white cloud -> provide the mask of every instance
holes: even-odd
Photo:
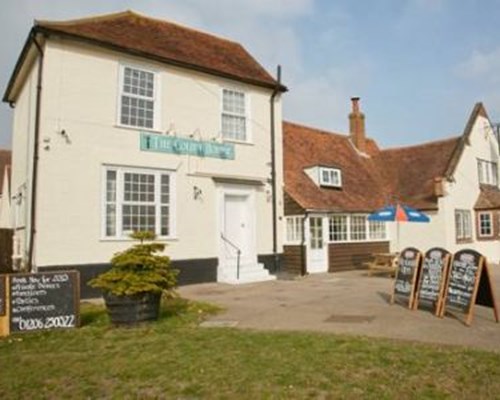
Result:
[[[500,47],[488,52],[483,52],[476,50],[469,56],[469,58],[460,63],[456,66],[454,71],[457,76],[463,78],[476,80],[477,79],[488,81],[492,83],[500,83]]]

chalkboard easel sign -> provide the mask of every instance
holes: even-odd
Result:
[[[408,307],[412,310],[415,294],[416,284],[419,274],[422,255],[418,249],[409,247],[403,250],[398,259],[398,266],[394,282],[393,293],[391,297],[391,304],[394,304],[396,297],[401,297],[408,303]]]
[[[488,267],[485,257],[476,251],[470,249],[466,249],[455,253],[449,271],[445,293],[444,304],[441,310],[440,316],[443,317],[446,311],[458,311],[466,314],[465,325],[470,326],[473,317],[474,305],[477,304],[493,308],[494,316],[497,323],[499,322],[499,315],[494,296],[493,283],[489,274]]]
[[[79,327],[79,273],[75,271],[54,272],[25,274],[8,274],[9,298],[9,332],[26,332],[40,330],[70,328]]]
[[[439,317],[443,303],[444,292],[446,284],[446,279],[448,275],[448,270],[451,259],[451,254],[445,249],[436,247],[431,249],[426,252],[422,263],[421,272],[418,281],[417,291],[415,296],[414,309],[418,308],[420,302],[427,304],[431,303],[434,308],[435,315]]]
[[[6,292],[6,276],[4,275],[0,275],[0,316],[5,316],[6,314],[6,297],[7,299]]]

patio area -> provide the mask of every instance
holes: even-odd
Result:
[[[389,301],[392,291],[393,279],[386,276],[368,276],[367,271],[360,270],[331,274],[315,274],[292,280],[281,280],[236,286],[216,283],[185,286],[179,289],[181,296],[194,300],[205,301],[222,306],[226,310],[203,323],[207,326],[232,326],[245,329],[270,330],[292,330],[315,331],[389,338],[440,344],[457,345],[500,351],[500,324],[496,323],[492,309],[475,305],[474,317],[471,327],[465,327],[463,314],[447,315],[442,319],[435,317],[431,311],[423,308],[413,311],[400,304],[389,305]],[[494,265],[490,267],[497,303],[500,298],[500,266]]]

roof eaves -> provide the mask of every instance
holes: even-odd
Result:
[[[19,75],[31,48],[33,40],[33,37],[36,33],[36,29],[33,27],[30,31],[26,39],[20,54],[16,62],[14,69],[6,87],[2,100],[2,102],[11,103],[15,100],[11,98],[11,92]]]
[[[451,179],[455,171],[465,147],[470,143],[470,136],[475,122],[480,114],[489,120],[489,118],[485,108],[482,102],[477,102],[474,107],[471,113],[462,135],[449,160],[448,165],[445,171],[444,175],[448,180]]]
[[[140,57],[149,59],[173,66],[194,70],[195,71],[217,76],[224,78],[241,82],[269,89],[276,89],[281,93],[288,91],[287,87],[277,82],[273,83],[244,77],[224,72],[218,70],[189,63],[155,55],[128,47],[120,46],[106,41],[61,31],[56,28],[52,28],[40,26],[36,26],[34,29],[39,32],[49,35],[58,35],[70,38],[74,40],[92,44],[102,47]]]

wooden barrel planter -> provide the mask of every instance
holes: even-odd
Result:
[[[112,324],[117,325],[131,325],[143,322],[157,320],[159,316],[161,293],[145,293],[127,296],[118,296],[108,293],[104,293],[105,304]]]

